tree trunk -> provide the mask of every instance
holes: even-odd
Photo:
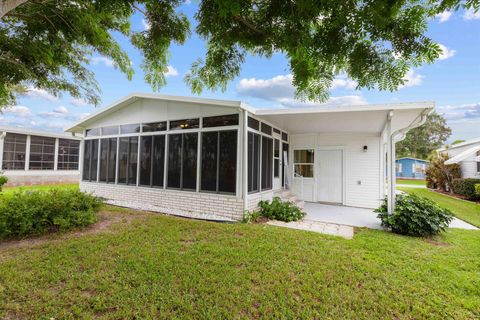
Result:
[[[28,1],[29,0],[0,0],[0,20],[6,14],[10,11],[14,9],[20,5]]]

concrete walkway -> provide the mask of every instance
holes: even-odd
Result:
[[[398,184],[397,182],[396,187],[413,188],[417,188],[426,189],[426,186],[424,185],[414,185],[400,184],[402,183]]]
[[[311,220],[328,223],[339,224],[356,227],[367,227],[373,229],[383,229],[381,225],[381,221],[377,218],[377,214],[371,209],[358,208],[335,205],[307,202],[305,205],[304,210],[307,214],[306,219]],[[448,227],[452,228],[456,228],[472,230],[478,230],[478,228],[455,217]]]
[[[303,219],[303,220],[292,222],[284,222],[272,220],[267,222],[267,224],[275,226],[284,227],[294,229],[314,232],[336,236],[342,237],[346,239],[352,239],[354,235],[354,227],[338,224],[321,222],[313,220]]]

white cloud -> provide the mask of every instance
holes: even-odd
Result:
[[[73,98],[70,100],[70,104],[71,104],[77,107],[80,107],[89,105],[89,103],[83,99],[79,98]]]
[[[111,59],[106,57],[91,57],[91,63],[94,65],[102,64],[106,66],[107,67],[113,67],[115,66],[115,62]]]
[[[59,108],[54,109],[54,112],[62,114],[68,114],[69,112],[69,110],[64,106],[62,105],[58,107]]]
[[[442,23],[448,21],[451,17],[453,13],[452,11],[444,11],[434,16],[439,19],[439,23]]]
[[[269,79],[264,79],[248,78],[241,79],[237,86],[237,90],[240,95],[252,97],[274,102],[278,103],[284,107],[312,107],[322,105],[318,103],[313,101],[302,101],[295,99],[295,89],[292,83],[293,77],[291,74],[286,75],[279,75]],[[365,104],[366,102],[363,97],[356,95],[351,95],[347,96],[331,97],[330,98],[324,105],[342,105]],[[351,90],[358,86],[356,82],[344,76],[339,76],[332,82],[332,90],[342,88]]]
[[[35,98],[44,99],[50,101],[54,101],[58,100],[58,97],[55,96],[46,91],[46,90],[38,88],[31,86],[29,86],[25,95],[31,98]]]
[[[64,106],[60,106],[49,112],[44,112],[38,113],[38,116],[45,118],[67,118],[69,115],[69,110]]]
[[[17,105],[15,106],[8,107],[2,111],[6,114],[8,114],[19,117],[24,118],[29,117],[31,114],[31,112],[29,108],[25,106]]]
[[[480,18],[480,10],[476,12],[472,9],[471,9],[464,11],[463,18],[465,20],[479,20]]]
[[[480,102],[478,103],[467,104],[459,105],[452,105],[440,106],[436,108],[437,112],[444,115],[447,120],[455,122],[470,119],[475,119],[480,120]]]
[[[167,72],[164,73],[165,77],[176,76],[178,75],[178,71],[174,67],[169,65],[168,67],[167,65]]]
[[[149,30],[151,27],[150,23],[144,18],[142,20],[142,25],[144,29],[145,30]]]
[[[399,86],[399,89],[408,87],[412,87],[421,85],[425,77],[424,76],[417,73],[416,72],[415,70],[411,69],[406,74],[403,79],[406,81],[404,85]]]
[[[439,57],[438,59],[441,60],[445,60],[454,56],[456,52],[456,50],[449,49],[445,46],[441,44],[439,44],[440,49],[441,47],[442,52]]]

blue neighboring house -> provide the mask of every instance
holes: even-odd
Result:
[[[425,160],[408,157],[403,157],[405,158],[400,158],[396,160],[396,178],[413,179],[425,179],[425,172],[428,166],[429,161]]]

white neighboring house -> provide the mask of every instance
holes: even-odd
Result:
[[[79,158],[79,150],[81,137],[76,137],[71,134],[42,131],[29,129],[20,127],[0,126],[0,167],[4,174],[9,178],[8,186],[66,183],[74,183],[78,182],[80,174],[78,166]]]
[[[441,153],[447,153],[449,156],[451,158],[444,163],[448,164],[452,164],[457,163],[460,165],[462,178],[480,178],[480,138],[476,138],[461,143],[439,149],[437,151]]]
[[[330,106],[301,109],[256,109],[239,101],[232,101],[149,94],[132,94],[75,124],[66,131],[85,135],[81,150],[81,189],[125,205],[140,203],[165,213],[196,216],[204,214],[226,219],[241,220],[245,211],[256,209],[259,201],[290,192],[305,201],[333,203],[348,206],[375,208],[388,193],[390,211],[394,206],[395,188],[395,141],[402,139],[408,130],[423,123],[427,115],[435,105],[431,102],[354,106]],[[388,192],[384,188],[386,171],[389,175]]]

